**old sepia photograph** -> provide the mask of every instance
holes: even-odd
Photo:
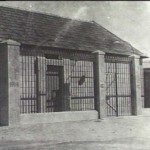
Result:
[[[0,4],[0,150],[150,150],[150,1],[1,1]]]

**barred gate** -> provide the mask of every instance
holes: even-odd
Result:
[[[107,112],[107,116],[120,116],[131,115],[131,88],[130,67],[131,61],[129,57],[117,56],[110,55],[106,55],[105,57],[106,69],[106,96]]]

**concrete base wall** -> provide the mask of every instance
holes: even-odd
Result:
[[[45,123],[52,123],[56,122],[73,121],[90,120],[97,119],[98,117],[98,112],[95,110],[91,111],[83,111],[61,112],[44,113],[28,114],[21,114],[20,117],[20,123],[23,124],[28,124]]]
[[[150,116],[150,108],[143,108],[142,111],[142,116]]]

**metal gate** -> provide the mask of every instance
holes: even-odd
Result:
[[[130,72],[131,72],[130,68],[131,64],[131,59],[128,57],[108,55],[105,56],[106,68],[106,96],[107,112],[107,116],[120,116],[131,115],[132,111],[131,110],[131,76]]]

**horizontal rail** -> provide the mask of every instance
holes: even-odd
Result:
[[[108,97],[131,97],[131,95],[116,95],[118,96],[114,95],[109,95],[111,96],[105,96]]]
[[[71,97],[71,99],[93,99],[95,97],[93,96],[87,96],[83,97]]]

